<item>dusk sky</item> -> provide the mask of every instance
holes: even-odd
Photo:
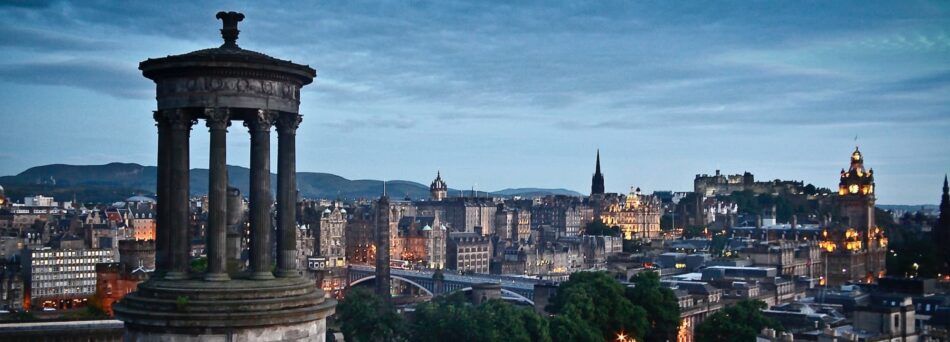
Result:
[[[154,84],[137,70],[139,61],[221,45],[220,22],[213,17],[219,9],[244,12],[239,46],[314,67],[319,75],[302,93],[303,122],[298,132],[298,171],[330,172],[351,179],[403,179],[428,184],[439,169],[451,188],[494,190],[511,187],[567,188],[588,194],[596,149],[601,149],[607,191],[626,193],[631,185],[653,190],[690,190],[696,173],[754,173],[757,179],[793,179],[833,189],[857,144],[876,176],[879,204],[936,204],[944,176],[950,169],[950,2],[891,1],[689,2],[654,1],[536,2],[514,5],[504,2],[405,1],[227,2],[3,1],[0,14],[0,175],[13,175],[33,166],[55,163],[86,164],[125,162],[155,165],[157,136],[151,111],[155,109]],[[248,134],[239,123],[229,129],[229,164],[248,166]],[[192,132],[192,167],[206,168],[208,136],[203,123]]]

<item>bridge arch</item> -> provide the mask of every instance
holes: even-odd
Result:
[[[391,279],[398,279],[405,282],[417,287],[423,291],[430,296],[435,296],[432,291],[428,289],[420,284],[416,282],[401,276],[395,275],[391,275]],[[349,286],[353,286],[366,281],[377,278],[375,275],[371,275],[359,279],[350,283]]]
[[[534,305],[535,304],[533,300],[515,292],[508,290],[504,288],[500,289],[503,294],[507,294],[511,297],[508,298],[514,298],[520,300],[521,300],[532,305]],[[472,287],[467,287],[463,288],[458,290],[458,291],[463,292],[472,290]]]

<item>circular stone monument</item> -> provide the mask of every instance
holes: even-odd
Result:
[[[316,75],[312,68],[240,48],[237,44],[238,24],[245,16],[234,12],[219,12],[216,17],[222,20],[224,44],[219,47],[143,61],[140,65],[143,75],[156,83],[158,106],[154,113],[158,134],[156,269],[151,278],[114,306],[116,317],[126,323],[126,341],[325,341],[325,318],[333,313],[336,303],[312,282],[301,276],[296,260],[296,223],[295,134],[302,117],[298,112],[301,87],[310,83]],[[228,206],[228,178],[226,162],[226,138],[231,121],[242,121],[250,136],[249,251],[248,266],[228,267],[228,256],[240,255],[239,244],[227,244]],[[190,268],[189,139],[192,128],[200,120],[204,120],[210,134],[207,245],[207,268],[199,272]],[[278,134],[277,202],[275,207],[270,185],[270,133],[275,127]],[[275,215],[277,224],[275,237],[272,221]]]

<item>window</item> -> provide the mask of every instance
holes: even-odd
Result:
[[[894,328],[897,329],[900,327],[900,315],[894,315],[893,318],[894,324]]]

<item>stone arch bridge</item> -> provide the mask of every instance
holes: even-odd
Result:
[[[390,273],[392,279],[397,279],[420,289],[427,294],[434,296],[460,291],[471,291],[472,285],[482,283],[497,283],[501,285],[502,299],[518,301],[534,305],[534,285],[543,282],[537,279],[498,275],[476,274],[464,275],[448,272],[443,273],[442,281],[438,281],[433,278],[434,272],[430,271],[409,270],[403,269],[392,269]],[[376,278],[375,267],[356,265],[352,265],[348,267],[347,280],[347,286],[353,286]]]

